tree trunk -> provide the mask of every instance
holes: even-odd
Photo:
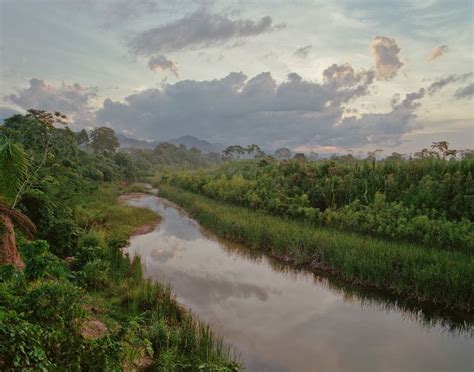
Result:
[[[0,219],[4,229],[4,236],[0,236],[0,264],[9,264],[13,265],[17,269],[23,269],[25,265],[20,255],[17,250],[14,226],[9,216],[5,214],[1,214]]]

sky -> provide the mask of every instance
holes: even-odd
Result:
[[[412,153],[436,141],[447,140],[454,149],[474,148],[474,2],[459,0],[380,1],[372,0],[330,1],[235,1],[85,0],[0,0],[0,118],[32,108],[63,112],[68,115],[72,129],[107,126],[132,138],[162,141],[187,134],[227,145],[256,143],[267,149],[286,147],[296,151],[337,152],[358,152],[383,148],[386,154],[393,152]]]

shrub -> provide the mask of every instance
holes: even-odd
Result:
[[[105,247],[105,234],[101,231],[93,230],[89,230],[81,235],[78,240],[78,244],[77,245],[79,249],[85,247]]]
[[[48,371],[55,367],[53,363],[49,360],[46,352],[44,348],[45,332],[39,325],[31,323],[21,318],[19,314],[13,310],[7,310],[0,308],[0,370],[6,371],[9,370],[31,370]]]
[[[67,281],[55,280],[39,280],[32,283],[27,289],[22,300],[22,310],[36,323],[46,325],[65,326],[67,323],[69,332],[73,332],[73,320],[80,315],[81,311],[79,305],[81,296],[81,292],[78,288]]]
[[[80,277],[83,281],[86,287],[96,290],[105,288],[108,286],[110,267],[110,263],[106,261],[99,259],[95,259],[95,260],[88,262],[82,269],[80,273]]]
[[[23,244],[20,247],[20,252],[25,262],[26,266],[24,272],[25,276],[30,280],[50,276],[59,278],[67,276],[68,270],[62,261],[56,256],[50,252],[47,242],[43,240],[39,240]]]

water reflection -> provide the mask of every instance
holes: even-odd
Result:
[[[294,371],[337,370],[437,370],[469,370],[472,365],[471,353],[472,343],[468,336],[472,330],[465,314],[453,314],[444,310],[403,301],[379,292],[345,284],[326,274],[315,274],[303,268],[296,269],[248,248],[220,239],[199,228],[198,224],[168,202],[159,198],[149,196],[129,202],[156,210],[163,216],[163,220],[156,230],[151,233],[133,238],[128,252],[141,255],[146,275],[171,284],[179,302],[190,308],[202,319],[210,322],[215,330],[240,351],[249,370]]]

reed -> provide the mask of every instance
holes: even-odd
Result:
[[[337,231],[329,228],[312,226],[303,222],[268,215],[262,212],[227,204],[165,184],[160,184],[160,194],[182,206],[204,226],[221,236],[265,251],[274,256],[293,263],[310,265],[312,268],[332,271],[345,280],[370,286],[418,300],[442,304],[460,310],[471,311],[473,307],[474,260],[472,256],[457,252],[443,251],[406,243],[393,242],[346,232]]]

